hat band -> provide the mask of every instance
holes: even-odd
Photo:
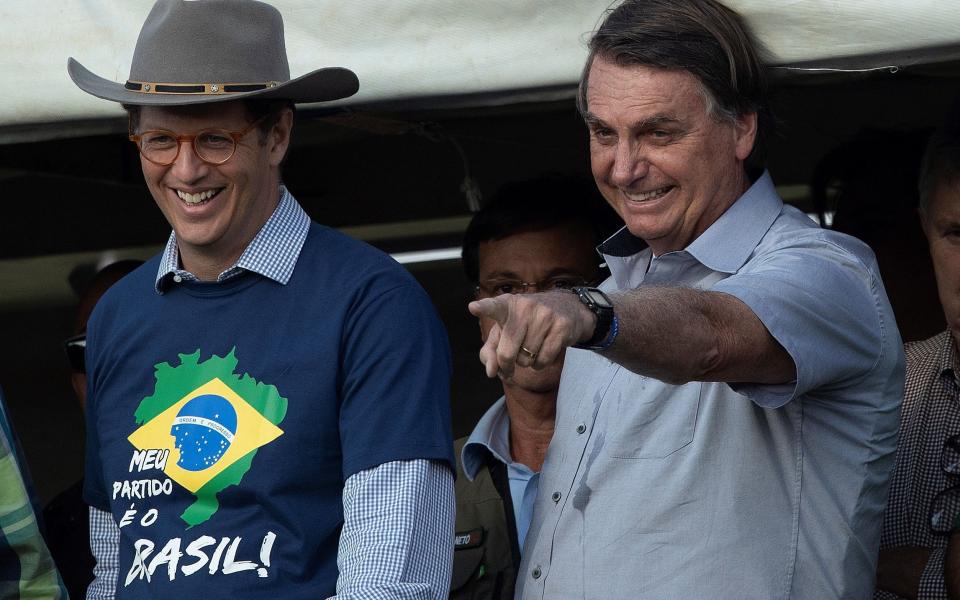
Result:
[[[192,94],[215,95],[251,92],[277,87],[278,83],[274,81],[262,83],[163,83],[132,81],[128,80],[124,87],[129,90],[140,93],[149,94]]]

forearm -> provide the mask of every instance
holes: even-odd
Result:
[[[611,346],[602,351],[604,356],[634,372],[672,383],[695,381],[747,382],[761,384],[791,382],[797,377],[793,360],[746,304],[731,295],[683,288],[651,286],[610,294],[620,332]],[[597,317],[573,294],[552,292],[529,295],[508,295],[474,301],[468,307],[475,316],[487,316],[497,322],[489,331],[480,355],[490,378],[501,372],[509,376],[516,365],[543,368],[552,364],[566,348],[593,338]]]
[[[92,554],[95,560],[94,573],[94,578],[87,590],[87,600],[112,600],[115,596],[116,587],[119,571],[119,543],[120,531],[113,518],[111,513],[91,507],[89,513],[90,544]]]
[[[390,462],[359,473],[348,479],[344,489],[344,521],[338,555],[339,576],[336,596],[338,600],[359,600],[369,598],[389,598],[399,600],[438,600],[447,598],[452,569],[454,508],[452,473],[446,463],[424,460]]]
[[[685,383],[689,381],[747,381],[755,383],[782,383],[795,378],[795,366],[787,353],[773,338],[757,317],[738,299],[727,294],[674,287],[643,287],[611,295],[620,328],[615,344],[602,354],[632,371],[672,383]]]

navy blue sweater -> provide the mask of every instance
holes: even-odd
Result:
[[[121,529],[118,598],[232,597],[255,598],[321,598],[335,593],[337,547],[342,520],[341,492],[346,477],[388,461],[424,458],[452,462],[449,405],[450,348],[428,297],[408,273],[383,253],[321,225],[313,224],[291,279],[286,286],[249,272],[222,283],[171,283],[162,295],[153,290],[159,257],[151,260],[110,289],[98,305],[88,327],[88,436],[85,498],[92,506],[112,512]]]

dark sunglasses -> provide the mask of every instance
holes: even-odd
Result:
[[[72,370],[78,373],[85,373],[85,358],[86,336],[85,332],[66,339],[63,343],[63,346],[69,363]]]

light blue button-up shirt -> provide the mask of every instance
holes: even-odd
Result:
[[[903,389],[903,357],[900,339],[872,252],[852,237],[820,229],[803,213],[782,203],[766,173],[689,247],[651,260],[650,249],[624,229],[601,247],[613,276],[601,286],[609,292],[653,285],[687,287],[731,294],[747,304],[794,360],[797,380],[779,385],[708,383],[669,384],[631,372],[590,351],[568,350],[559,392],[556,431],[543,468],[538,499],[521,566],[518,599],[732,599],[741,600],[869,598],[874,584],[880,525],[897,438],[899,405]],[[562,498],[556,503],[545,490],[556,490]]]
[[[523,548],[524,543],[533,514],[535,500],[538,492],[539,474],[523,464],[512,460],[509,437],[510,423],[504,396],[494,403],[479,421],[462,449],[461,460],[466,475],[472,481],[484,464],[486,452],[506,465],[512,502],[517,530],[519,548]]]

